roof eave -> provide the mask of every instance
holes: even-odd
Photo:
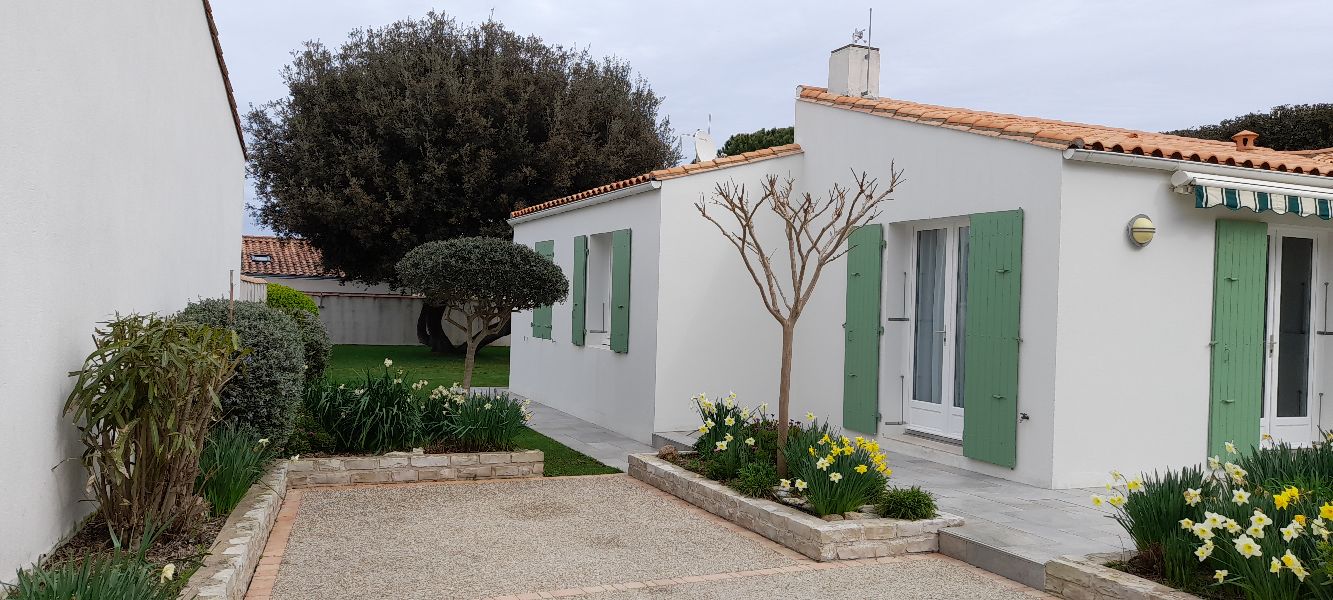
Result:
[[[511,227],[518,224],[583,208],[617,199],[660,189],[662,182],[656,179],[591,196],[572,202],[566,203],[508,219],[507,222]]]

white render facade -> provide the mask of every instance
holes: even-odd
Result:
[[[6,280],[0,299],[0,477],[0,581],[10,581],[17,569],[31,564],[77,527],[94,506],[84,500],[86,475],[77,459],[83,449],[62,407],[73,383],[67,373],[80,367],[90,350],[93,327],[117,313],[175,312],[196,298],[226,296],[230,277],[239,276],[240,233],[244,200],[244,152],[204,2],[135,1],[110,3],[20,2],[0,3],[0,157],[0,203],[6,214],[0,221],[0,269]]]
[[[849,257],[827,268],[796,331],[791,415],[801,421],[807,411],[859,434],[876,436],[891,453],[901,453],[1039,486],[1058,488],[1101,486],[1111,468],[1134,473],[1201,462],[1225,441],[1259,443],[1261,435],[1306,445],[1333,426],[1333,406],[1323,402],[1333,364],[1324,319],[1333,255],[1327,200],[1333,199],[1332,167],[1277,151],[1081,125],[1089,139],[1043,137],[1069,135],[1065,124],[1029,119],[1030,130],[998,133],[975,124],[997,116],[963,110],[935,117],[930,107],[829,94],[805,87],[794,105],[797,149],[777,157],[753,156],[695,167],[688,175],[667,171],[522,211],[511,219],[517,243],[554,242],[553,259],[573,281],[574,237],[632,228],[629,349],[572,344],[573,303],[553,306],[549,340],[533,337],[532,313],[515,314],[510,386],[516,392],[648,443],[653,432],[691,430],[700,424],[688,401],[693,394],[735,391],[746,406],[775,401],[781,335],[735,251],[693,207],[720,182],[733,181],[755,190],[767,174],[795,177],[797,190],[823,194],[833,182],[849,185],[853,169],[888,182],[891,162],[907,177],[874,223],[882,226],[877,359],[872,391],[856,399],[848,396]],[[983,264],[987,257],[967,255],[961,242],[977,239],[976,225],[1006,214],[1021,228],[1013,264],[992,270],[1007,278],[1022,271],[1014,290],[1012,356],[954,353],[966,317],[997,306],[958,304],[977,295],[972,282],[998,276],[959,273],[960,266]],[[1279,190],[1305,199],[1314,215],[1197,206],[1192,190],[1219,186],[1253,199],[1256,190]],[[987,409],[954,406],[954,391],[967,389],[967,407],[986,399],[1011,404],[1012,420],[976,418]],[[967,375],[1011,369],[1012,389],[975,390]],[[1144,247],[1130,241],[1126,223],[1143,214],[1156,225],[1156,236]],[[868,402],[870,418],[847,422],[852,403]],[[1009,455],[970,445],[998,435]],[[1174,158],[1171,143],[1197,149]],[[1171,178],[1192,176],[1187,183],[1175,187]],[[1096,135],[1125,138],[1102,144]]]

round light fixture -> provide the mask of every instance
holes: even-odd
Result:
[[[1127,228],[1127,233],[1132,243],[1139,247],[1145,246],[1152,241],[1156,232],[1156,227],[1150,218],[1143,214],[1138,214],[1129,221]]]

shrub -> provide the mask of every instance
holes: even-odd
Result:
[[[64,407],[79,426],[84,449],[81,460],[90,475],[89,486],[111,531],[122,539],[133,540],[142,535],[149,520],[187,527],[203,514],[203,503],[193,492],[204,441],[219,404],[221,391],[236,372],[240,351],[235,334],[225,330],[152,315],[118,317],[94,332],[95,349],[87,358],[81,370],[70,374],[77,379]]]
[[[319,306],[311,297],[291,287],[275,283],[267,283],[267,305],[290,313],[299,310],[305,311],[315,316],[319,316]]]
[[[779,483],[779,479],[775,464],[768,462],[756,461],[747,464],[739,469],[736,478],[731,482],[731,486],[742,494],[752,497],[768,497],[772,495],[774,489]]]
[[[418,442],[422,428],[422,405],[414,395],[410,384],[403,383],[403,371],[390,372],[391,361],[386,359],[384,369],[377,375],[367,371],[364,381],[358,384],[324,382],[310,387],[305,396],[305,407],[329,435],[338,451],[361,453],[376,453],[410,449]]]
[[[139,543],[137,551],[133,553],[122,551],[116,539],[116,550],[109,554],[84,556],[81,560],[18,572],[15,584],[7,589],[14,600],[171,600],[177,597],[176,585],[167,582],[174,578],[175,568],[174,563],[160,570],[147,563],[145,556],[161,527],[149,527]],[[0,585],[0,592],[4,592],[4,585]]]
[[[322,379],[329,362],[332,346],[327,331],[318,316],[302,310],[297,310],[289,313],[295,322],[299,331],[302,344],[305,363],[304,380],[306,385],[313,385]]]
[[[273,457],[272,447],[269,440],[260,438],[250,431],[229,423],[219,427],[209,434],[200,459],[200,473],[196,482],[196,491],[211,504],[213,515],[218,516],[230,514],[244,497],[252,485],[264,475],[267,464]]]
[[[909,488],[892,488],[881,494],[876,507],[876,511],[881,517],[908,520],[917,520],[933,518],[937,513],[937,505],[933,495],[917,486],[913,486]]]
[[[784,450],[792,486],[806,498],[812,511],[821,516],[854,511],[877,498],[891,473],[886,464],[886,455],[880,450],[877,442],[865,440],[859,436],[853,440],[841,435],[826,423],[820,425],[810,414],[811,424],[805,427],[793,427],[789,430],[787,446]]]
[[[241,346],[249,350],[243,361],[241,372],[224,388],[222,396],[222,415],[224,419],[250,429],[262,437],[268,438],[275,447],[283,447],[292,431],[296,410],[300,402],[305,368],[304,353],[300,330],[293,318],[279,310],[258,302],[234,302],[234,320],[229,301],[221,299],[209,299],[192,303],[178,315],[181,319],[215,327],[233,328],[239,336]]]
[[[458,387],[440,394],[441,398],[448,397],[450,402],[445,406],[438,398],[432,406],[438,407],[427,413],[425,429],[438,437],[430,441],[445,441],[453,448],[460,451],[502,451],[515,449],[514,440],[530,417],[526,409],[527,400],[521,403],[505,393],[463,393]]]
[[[776,429],[765,416],[766,404],[752,409],[739,406],[734,393],[715,403],[709,400],[705,394],[700,394],[692,398],[695,410],[702,420],[695,448],[704,461],[704,474],[713,480],[726,481],[734,479],[741,468],[754,461],[775,463]]]
[[[1154,570],[1160,570],[1167,581],[1177,587],[1188,587],[1196,579],[1197,563],[1190,533],[1180,527],[1181,519],[1202,520],[1202,510],[1187,505],[1181,501],[1188,489],[1210,489],[1202,469],[1187,468],[1130,480],[1116,474],[1114,482],[1124,486],[1124,491],[1115,488],[1107,501],[1119,509],[1115,518],[1124,528],[1139,550],[1141,563]],[[1094,503],[1101,504],[1100,497],[1094,496]]]

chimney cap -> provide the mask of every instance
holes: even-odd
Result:
[[[1250,130],[1243,130],[1233,135],[1231,139],[1236,143],[1236,149],[1241,151],[1250,150],[1256,147],[1256,140],[1260,135]]]
[[[836,53],[844,49],[853,47],[865,49],[874,51],[878,51],[881,49],[877,47],[869,46],[868,44],[856,42],[852,42],[844,45],[835,49],[830,52],[832,53]]]

